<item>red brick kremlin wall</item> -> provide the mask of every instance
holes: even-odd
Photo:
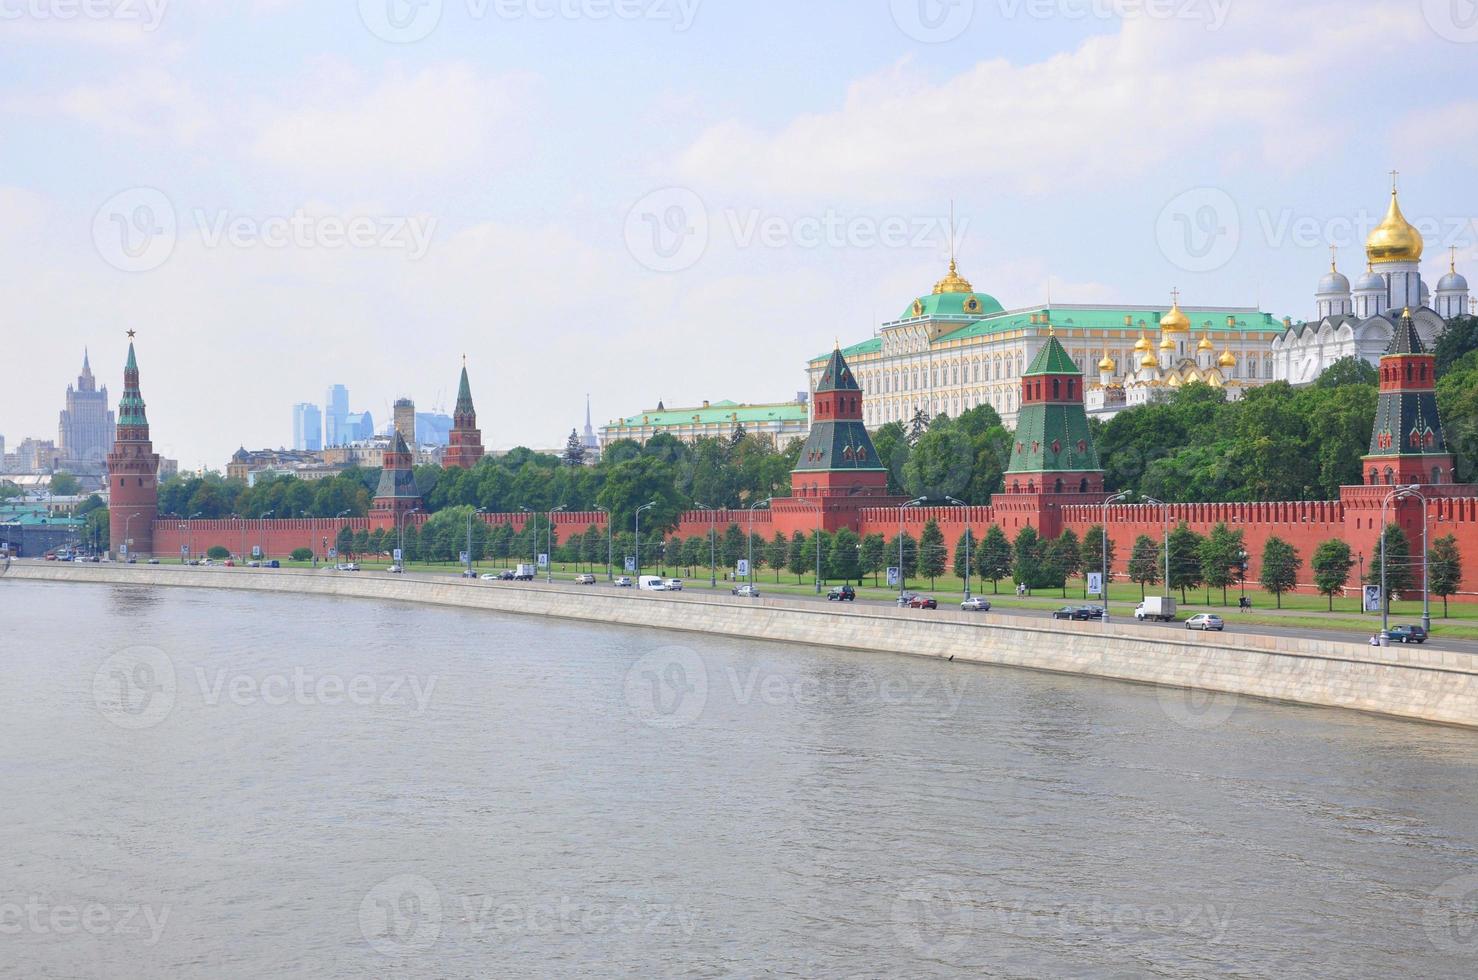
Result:
[[[1310,560],[1319,543],[1331,539],[1343,539],[1370,564],[1375,553],[1384,487],[1349,487],[1340,502],[1280,502],[1171,505],[1172,525],[1183,521],[1203,536],[1221,521],[1244,534],[1249,560],[1248,582],[1257,581],[1262,549],[1269,537],[1278,536],[1295,546],[1304,562],[1300,583],[1312,586]],[[253,545],[262,544],[268,557],[284,558],[297,548],[307,547],[322,555],[324,538],[332,546],[341,526],[369,530],[369,518],[247,521],[223,520],[190,522],[192,553],[198,556],[217,544],[236,554],[250,554]],[[950,552],[968,525],[981,539],[992,524],[999,522],[1013,540],[1024,517],[989,506],[968,507],[912,507],[901,510],[904,530],[917,540],[927,520],[937,520]],[[1455,533],[1469,569],[1462,587],[1471,599],[1478,591],[1478,495],[1434,499],[1427,505],[1430,539]],[[1160,542],[1164,532],[1164,509],[1155,505],[1111,505],[1107,527],[1116,548],[1115,575],[1122,582],[1135,539],[1143,533]],[[675,533],[683,537],[705,537],[712,521],[720,535],[732,523],[748,528],[751,514],[747,509],[685,512]],[[768,539],[778,530],[788,537],[796,531],[810,533],[816,521],[810,509],[778,513],[758,508],[753,514],[754,533]],[[879,533],[890,539],[898,533],[900,510],[895,507],[872,507],[859,510],[859,533]],[[160,519],[154,523],[155,554],[163,559],[175,557],[188,538],[180,520]],[[605,515],[600,512],[563,512],[554,514],[554,536],[561,543],[592,525],[605,528]],[[1056,520],[1079,536],[1103,520],[1101,506],[1070,504],[1061,507]],[[1416,548],[1421,538],[1421,504],[1411,501],[1392,508],[1387,517],[1403,525]],[[531,518],[543,522],[547,515],[521,513],[479,515],[488,524],[508,523],[520,532]],[[1424,487],[1430,493],[1474,493],[1473,486]],[[417,513],[408,520],[422,526],[429,516]]]

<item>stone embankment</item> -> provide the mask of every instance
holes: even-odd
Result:
[[[0,587],[25,580],[303,593],[366,600],[412,602],[831,647],[906,654],[1229,693],[1313,705],[1344,708],[1414,720],[1478,727],[1478,655],[1415,647],[1372,648],[1362,644],[1259,635],[1203,635],[1114,624],[1066,623],[944,610],[926,613],[875,606],[846,607],[794,599],[738,600],[725,595],[640,593],[597,586],[495,583],[439,577],[337,572],[14,562]]]

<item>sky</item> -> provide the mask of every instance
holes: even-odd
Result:
[[[1307,319],[1332,246],[1353,278],[1398,170],[1405,215],[1426,234],[1425,275],[1435,283],[1456,245],[1460,270],[1478,275],[1477,99],[1469,82],[1478,42],[1475,0],[229,0],[0,0],[0,435],[55,438],[57,414],[86,347],[116,402],[129,331],[133,329],[156,450],[188,467],[222,468],[232,450],[290,444],[291,406],[345,383],[352,406],[386,422],[393,399],[410,395],[420,410],[451,409],[464,354],[487,446],[560,447],[592,398],[596,424],[656,405],[787,400],[804,388],[806,359],[873,334],[946,272],[953,200],[959,271],[1009,309],[1052,301],[1164,304],[1176,288],[1187,305],[1243,305]]]

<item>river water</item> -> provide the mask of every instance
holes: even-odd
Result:
[[[1023,671],[427,607],[324,598],[0,581],[0,661],[8,694],[0,719],[0,975],[28,977],[533,976],[1468,977],[1478,955],[1478,734],[1342,713]]]

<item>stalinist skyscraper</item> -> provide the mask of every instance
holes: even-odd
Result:
[[[114,443],[115,417],[110,407],[107,387],[98,390],[86,350],[82,369],[75,386],[69,386],[66,395],[66,408],[60,413],[58,447],[62,456],[61,467],[75,474],[99,474]]]

